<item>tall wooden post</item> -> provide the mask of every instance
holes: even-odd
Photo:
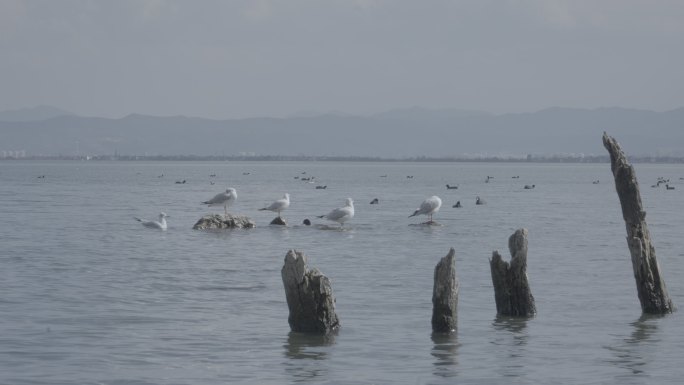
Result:
[[[448,333],[455,330],[457,326],[457,309],[459,285],[455,270],[455,250],[451,247],[448,253],[435,267],[434,278],[433,295],[432,300],[433,304],[432,327],[434,332]]]
[[[603,137],[603,144],[610,154],[611,162],[611,169],[614,176],[616,189],[620,202],[627,233],[627,242],[631,257],[638,295],[643,313],[658,314],[670,313],[675,309],[669,296],[657,260],[655,250],[650,238],[650,234],[645,219],[646,213],[643,209],[637,179],[633,168],[629,163],[618,142],[604,132]]]

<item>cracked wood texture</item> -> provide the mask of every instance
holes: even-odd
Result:
[[[495,295],[496,306],[498,315],[507,316],[524,317],[533,316],[536,312],[535,301],[530,289],[526,271],[527,261],[527,229],[519,229],[509,237],[509,250],[511,254],[511,259],[510,263],[503,260],[498,251],[494,251],[490,262],[491,272]]]
[[[329,279],[315,268],[310,271],[307,267],[306,256],[301,252],[294,250],[289,250],[285,258],[284,266],[281,271],[282,280],[284,284],[289,313],[288,321],[292,331],[317,334],[327,334],[339,328],[339,321],[335,311],[335,301]]]
[[[433,295],[432,299],[433,305],[432,324],[433,332],[448,333],[456,330],[457,324],[457,309],[459,285],[455,269],[455,250],[451,247],[448,253],[435,267],[434,278]]]
[[[620,202],[627,233],[627,242],[631,257],[638,295],[643,312],[649,314],[658,314],[671,313],[673,309],[673,304],[670,298],[657,261],[655,250],[650,238],[650,234],[645,219],[646,213],[643,209],[638,184],[633,167],[629,163],[618,142],[613,138],[604,133],[603,138],[604,147],[608,150],[611,160],[611,169],[614,176],[616,189]]]

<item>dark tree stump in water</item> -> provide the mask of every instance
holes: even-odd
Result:
[[[603,139],[604,147],[608,150],[611,160],[611,169],[614,176],[616,189],[620,202],[627,233],[627,242],[631,257],[638,295],[643,313],[658,314],[670,313],[674,310],[674,306],[670,298],[657,261],[655,250],[650,238],[650,234],[645,219],[646,213],[643,209],[637,180],[633,169],[617,141],[604,132]]]
[[[284,266],[280,272],[283,280],[289,312],[288,321],[292,331],[299,332],[322,334],[327,334],[339,328],[339,321],[335,311],[335,301],[329,279],[316,269],[307,270],[306,257],[301,251],[289,250],[285,258]]]
[[[536,313],[535,301],[530,290],[526,272],[527,260],[527,229],[519,229],[514,234],[509,237],[509,248],[511,255],[511,259],[510,263],[503,261],[501,256],[498,252],[494,250],[490,263],[492,278],[495,294],[495,300],[498,315],[507,316],[519,316],[523,317],[532,316]]]
[[[451,247],[448,253],[435,267],[434,278],[433,295],[432,300],[433,304],[432,323],[433,332],[447,333],[456,330],[457,326],[457,307],[458,301],[459,283],[456,276],[455,265],[455,250]]]

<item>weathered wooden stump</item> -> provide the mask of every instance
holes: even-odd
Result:
[[[527,261],[527,229],[519,229],[509,237],[509,250],[511,254],[511,259],[510,263],[503,261],[501,255],[495,250],[490,261],[491,272],[495,295],[496,306],[498,315],[509,316],[519,316],[523,317],[532,316],[536,313],[535,301],[530,290],[526,271]]]
[[[192,228],[196,230],[219,229],[248,228],[254,228],[255,224],[253,220],[246,216],[228,214],[226,217],[216,214],[206,215],[198,220]]]
[[[611,169],[614,176],[616,189],[620,202],[627,233],[627,242],[631,257],[638,295],[643,313],[658,314],[670,313],[674,310],[674,306],[668,294],[666,286],[661,274],[655,251],[645,219],[646,213],[643,209],[637,180],[633,169],[617,141],[603,132],[603,144],[610,154],[611,162]]]
[[[306,257],[301,251],[289,250],[285,258],[284,265],[281,271],[289,310],[288,321],[292,331],[309,333],[326,334],[336,330],[340,325],[335,310],[335,301],[329,279],[316,269],[307,270]]]
[[[456,330],[457,326],[457,307],[458,301],[459,283],[456,276],[455,265],[455,250],[451,247],[448,253],[435,267],[434,278],[433,295],[432,300],[433,304],[432,323],[433,332],[447,333]]]

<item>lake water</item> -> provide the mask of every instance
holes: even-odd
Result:
[[[608,164],[245,162],[5,162],[0,162],[0,384],[8,384],[340,384],[679,384],[684,374],[684,324],[681,311],[664,317],[642,317],[637,296],[619,203]],[[673,302],[684,307],[684,222],[684,165],[636,164],[636,171],[656,252]],[[291,334],[280,269],[289,248],[304,251],[310,264],[330,277],[342,327],[336,335],[325,338]],[[539,315],[528,319],[497,319],[488,259],[496,248],[508,259],[507,238],[521,226],[529,230],[528,277]],[[460,285],[457,332],[450,336],[431,335],[433,269],[453,246]],[[258,228],[214,233],[190,229],[203,214],[224,211],[199,204],[228,187],[236,187],[239,197],[231,212],[252,216]],[[346,197],[355,198],[356,216],[343,230],[331,229],[315,217],[343,204]],[[407,218],[425,197],[438,194],[445,203],[435,218],[442,226],[415,226],[426,218]],[[289,227],[268,227],[275,214],[258,210],[287,192],[291,194],[291,208],[283,213]],[[133,217],[155,218],[161,210],[170,216],[166,232],[143,228]],[[650,187],[660,175],[670,179],[676,190]],[[315,185],[294,178],[316,176]],[[312,219],[314,226],[300,226],[304,218]],[[458,190],[447,190],[445,184],[458,184]],[[488,202],[476,207],[476,195]],[[451,208],[459,200],[463,208]]]

